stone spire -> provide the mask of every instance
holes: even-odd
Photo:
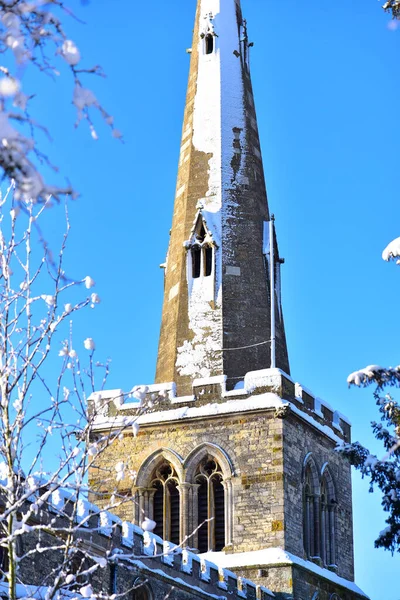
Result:
[[[249,68],[249,45],[246,22],[242,17],[240,0],[198,0],[194,32],[171,236],[165,268],[165,289],[156,378],[157,383],[176,381],[179,395],[190,394],[193,379],[226,374],[228,387],[232,388],[247,372],[271,367],[270,340],[271,336],[270,291],[268,260],[268,228],[269,214],[258,131]],[[276,366],[289,373],[288,357],[280,299],[280,261],[276,239],[274,235],[276,320]]]

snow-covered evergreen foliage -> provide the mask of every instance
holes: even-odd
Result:
[[[388,1],[384,3],[383,8],[388,13],[392,14],[393,18],[400,19],[400,0],[388,0]]]
[[[348,384],[361,387],[365,387],[375,384],[374,396],[380,415],[380,422],[371,422],[374,435],[382,444],[384,449],[381,457],[371,455],[369,451],[359,443],[347,444],[339,447],[339,451],[346,455],[350,461],[363,475],[370,477],[370,490],[377,486],[382,491],[382,504],[384,511],[389,514],[386,520],[387,526],[379,535],[374,546],[400,552],[400,406],[390,393],[385,393],[386,388],[400,388],[400,366],[386,368],[376,365],[371,365],[350,374],[348,378]],[[398,237],[386,247],[382,254],[383,259],[387,261],[395,261],[399,265],[400,247]]]

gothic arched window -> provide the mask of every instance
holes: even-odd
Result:
[[[153,600],[153,594],[149,584],[144,578],[140,577],[134,581],[132,597],[132,600]]]
[[[195,239],[190,248],[191,254],[191,264],[192,278],[197,279],[201,277],[208,277],[213,274],[214,254],[214,247],[212,243],[212,238],[207,233],[202,222],[195,235]]]
[[[321,500],[321,558],[324,564],[328,566],[332,566],[336,564],[336,550],[335,546],[336,528],[336,505],[337,505],[334,487],[332,477],[327,469],[322,475],[321,484],[321,490],[320,494]]]
[[[178,488],[179,482],[175,471],[170,463],[164,462],[161,466],[156,469],[154,478],[151,483],[151,487],[155,489],[153,500],[153,518],[156,523],[154,533],[166,540],[170,541],[175,544],[180,544],[180,497]]]
[[[304,548],[307,558],[319,557],[319,488],[318,473],[312,458],[306,462],[304,472],[303,502],[304,510]]]
[[[208,55],[213,53],[214,49],[214,36],[211,34],[207,34],[205,37],[205,53]]]
[[[220,467],[214,458],[207,457],[203,459],[198,468],[195,477],[195,482],[199,485],[198,490],[198,522],[200,526],[198,533],[198,548],[200,552],[215,551],[219,551],[223,549],[225,545],[225,493],[223,483],[223,475]]]

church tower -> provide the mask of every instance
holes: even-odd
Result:
[[[346,417],[290,377],[280,294],[280,259],[272,216],[269,212],[250,75],[248,27],[242,16],[240,0],[197,0],[197,5],[172,227],[165,269],[164,300],[155,385],[137,387],[125,394],[121,389],[99,393],[92,405],[98,436],[115,434],[115,441],[96,461],[100,467],[92,470],[90,485],[102,497],[110,493],[101,476],[102,468],[123,460],[129,472],[137,474],[133,482],[127,478],[118,482],[121,497],[131,499],[119,509],[121,517],[140,525],[146,516],[156,522],[149,549],[163,543],[167,553],[176,545],[194,550],[190,561],[184,553],[178,569],[207,579],[206,558],[272,590],[277,600],[360,600],[366,597],[354,583],[351,477],[350,466],[335,447],[350,441],[351,427]],[[223,579],[215,583],[223,590],[228,590]],[[174,564],[174,556],[167,555],[164,562]]]
[[[239,0],[198,0],[197,5],[188,88],[184,118],[172,228],[165,269],[165,288],[156,377],[157,382],[175,381],[180,396],[190,393],[192,380],[226,374],[228,387],[233,388],[248,371],[277,366],[289,374],[289,366],[280,297],[280,259],[274,235],[273,290],[271,299],[270,230],[270,221],[249,64],[250,43]],[[271,360],[271,300],[275,305],[274,349],[277,357]]]

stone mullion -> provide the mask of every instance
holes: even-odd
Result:
[[[185,483],[180,483],[177,487],[180,497],[180,543],[185,546],[189,544],[185,540],[190,533],[190,526],[189,517],[191,509],[189,499],[190,498],[191,484]]]
[[[153,518],[154,506],[153,502],[154,500],[154,495],[156,491],[154,488],[149,488],[141,487],[135,489],[135,514],[134,516],[135,522],[139,527],[145,516],[146,517]]]
[[[156,492],[156,488],[151,488],[147,489],[147,515],[150,519],[154,519],[154,496]]]
[[[321,511],[321,552],[320,556],[324,564],[327,564],[328,560],[327,553],[327,548],[326,525],[326,508],[325,504],[322,504]]]
[[[232,482],[230,478],[229,479],[223,480],[222,484],[224,488],[224,507],[225,529],[225,545],[227,546],[233,544],[232,528],[233,520],[233,509],[232,486]]]
[[[215,534],[214,536],[215,528],[215,512],[214,493],[212,480],[210,477],[207,481],[207,491],[208,511],[207,515],[208,521],[207,525],[208,531],[208,551],[214,550],[215,544]]]
[[[200,486],[199,484],[193,484],[190,489],[189,522],[189,533],[192,534],[190,546],[198,549],[198,533],[197,529],[199,525],[198,518],[198,490]]]
[[[314,551],[313,556],[317,557],[321,557],[321,551],[320,547],[321,541],[321,522],[320,524],[321,516],[321,509],[320,496],[314,496]]]
[[[311,526],[310,528],[311,520],[311,498],[307,494],[306,499],[306,514],[304,531],[305,541],[305,547],[308,558],[310,558],[311,554]]]
[[[310,542],[309,547],[309,551],[310,557],[315,556],[315,518],[314,514],[315,508],[315,499],[312,495],[309,499],[309,540]]]
[[[336,514],[336,507],[332,505],[329,509],[329,516],[330,538],[330,565],[336,565],[336,543],[335,534],[336,526],[335,528]]]
[[[144,502],[145,501],[144,496],[144,492],[146,488],[136,488],[135,493],[136,498],[135,507],[135,523],[140,526],[140,524],[143,519],[145,515]]]
[[[171,515],[170,507],[170,503],[169,492],[168,488],[167,483],[163,482],[163,540],[170,540],[170,513]]]

